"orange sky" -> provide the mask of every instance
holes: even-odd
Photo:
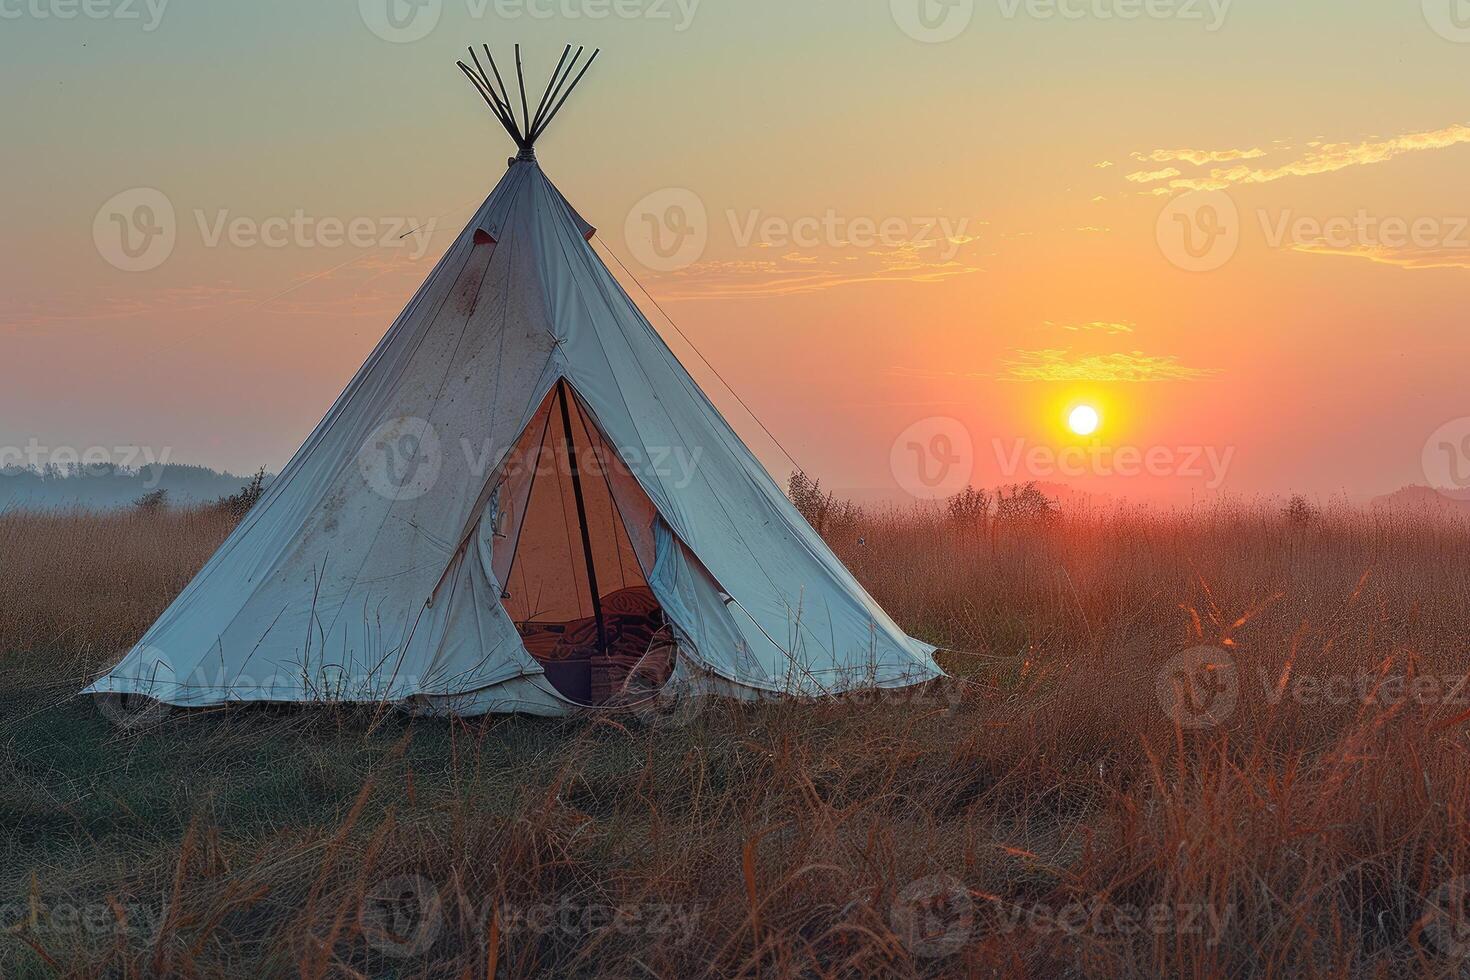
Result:
[[[216,10],[156,4],[63,19],[50,0],[0,10],[0,73],[7,89],[0,171],[6,178],[0,302],[0,447],[147,447],[174,460],[243,470],[285,463],[503,169],[510,145],[453,65],[465,42],[524,40],[530,75],[548,74],[565,40],[603,46],[604,54],[539,149],[544,168],[681,328],[803,467],[844,493],[897,500],[1033,478],[1150,500],[1299,491],[1361,495],[1460,478],[1454,447],[1470,448],[1470,402],[1458,374],[1470,359],[1465,296],[1470,280],[1470,116],[1462,95],[1470,38],[1433,0],[1359,10],[1316,0],[1285,4],[1184,0],[1132,18],[1127,0],[777,2],[630,0],[603,18],[598,0],[429,2],[433,20],[381,20],[381,0],[307,10],[279,2]],[[630,281],[633,295],[778,476],[791,466]],[[1101,408],[1105,424],[1095,440],[1067,436],[1061,420],[1083,400]]]

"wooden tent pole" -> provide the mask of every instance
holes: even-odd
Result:
[[[558,381],[561,414],[572,482],[587,570],[587,576],[597,630],[600,656],[606,657],[608,652],[605,626],[596,575],[586,509],[577,456],[569,414],[567,386],[564,378]]]

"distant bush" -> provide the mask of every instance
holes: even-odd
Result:
[[[208,505],[239,487],[242,477],[193,465],[154,463],[133,467],[117,464],[48,464],[36,467],[0,466],[0,510],[80,507],[91,509],[130,508],[154,490],[168,489],[168,505],[175,507]]]
[[[137,510],[147,513],[155,513],[167,508],[169,501],[169,491],[165,488],[160,488],[151,491],[141,496],[134,502],[134,506]]]
[[[848,536],[864,518],[863,509],[851,501],[837,498],[830,492],[823,492],[819,479],[814,480],[801,471],[793,471],[788,480],[788,495],[797,509],[819,535]]]
[[[949,498],[946,504],[947,515],[952,522],[962,528],[977,531],[984,530],[989,520],[992,501],[991,495],[983,489],[967,486],[965,489]]]
[[[237,521],[243,518],[262,497],[266,488],[266,472],[262,466],[247,483],[236,493],[222,497],[214,504],[215,508],[227,514]]]
[[[995,522],[999,525],[1040,528],[1053,524],[1060,516],[1058,505],[1037,487],[1034,481],[1026,484],[997,488],[995,496]]]
[[[1289,524],[1295,527],[1303,528],[1311,524],[1317,516],[1317,509],[1303,496],[1298,494],[1292,496],[1283,510],[1283,515]]]

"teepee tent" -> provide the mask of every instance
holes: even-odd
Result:
[[[586,706],[613,704],[638,682],[737,697],[829,695],[861,688],[906,686],[939,676],[931,646],[909,637],[885,614],[804,520],[616,282],[589,243],[594,232],[541,171],[533,146],[587,70],[567,49],[533,117],[522,93],[519,116],[496,66],[460,65],[520,149],[503,176],[314,432],[226,542],[130,652],[83,693],[138,696],[180,706],[332,700],[399,703],[435,713],[524,712],[559,716]]]

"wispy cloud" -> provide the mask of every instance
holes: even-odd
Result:
[[[702,299],[777,296],[816,292],[861,283],[888,282],[934,283],[979,272],[981,267],[953,258],[943,258],[976,241],[974,236],[963,235],[946,238],[927,239],[856,251],[838,249],[821,252],[789,251],[775,258],[708,260],[657,277],[661,299]]]
[[[1379,245],[1356,245],[1345,247],[1337,247],[1324,242],[1304,242],[1293,244],[1292,250],[1305,253],[1363,259],[1375,263],[1413,270],[1444,269],[1470,269],[1470,252],[1462,248],[1395,248]]]
[[[248,291],[227,281],[218,283],[176,287],[161,287],[135,295],[109,295],[97,300],[77,296],[59,297],[44,304],[32,304],[7,313],[0,313],[0,327],[35,327],[106,322],[144,317],[160,317],[198,312],[228,311],[246,305],[250,296]]]
[[[1156,171],[1138,171],[1125,178],[1136,183],[1168,182],[1166,187],[1152,188],[1152,193],[1189,190],[1222,190],[1236,185],[1268,183],[1287,178],[1328,174],[1355,167],[1379,164],[1409,154],[1452,147],[1470,142],[1470,125],[1456,124],[1444,128],[1358,142],[1311,142],[1300,148],[1286,146],[1269,153],[1295,154],[1293,158],[1272,166],[1244,165],[1211,168],[1206,175],[1185,176],[1172,167]],[[1156,150],[1146,154],[1134,154],[1135,159],[1159,162],[1186,162],[1196,166],[1265,158],[1269,152],[1262,150]]]
[[[1197,380],[1219,374],[1218,369],[1198,368],[1181,364],[1174,356],[1148,355],[1140,351],[1092,355],[1075,355],[1068,349],[1018,350],[1013,351],[1014,357],[1002,362],[1003,379],[1052,382],[1103,382],[1126,383]]]
[[[1213,150],[1181,149],[1159,149],[1147,154],[1136,153],[1131,156],[1141,162],[1149,161],[1157,163],[1184,162],[1196,166],[1260,158],[1266,156],[1266,152],[1258,147],[1245,150],[1237,149]]]
[[[1171,167],[1160,170],[1154,171],[1139,171],[1125,175],[1125,180],[1136,183],[1151,183],[1175,177],[1182,176],[1182,171],[1175,168]]]
[[[900,366],[891,366],[886,370],[887,374],[903,378],[924,379],[952,378],[977,379],[992,377],[989,373],[978,371],[963,371],[925,367]]]
[[[400,249],[382,253],[372,253],[328,269],[298,277],[288,288],[264,301],[261,308],[266,312],[290,315],[392,315],[402,309],[415,284],[421,280],[431,262]]]
[[[1125,322],[1103,321],[1094,321],[1083,323],[1058,323],[1051,321],[1044,321],[1048,327],[1054,327],[1073,332],[1087,332],[1114,335],[1134,332],[1135,324]]]
[[[414,257],[405,249],[396,249],[387,254],[368,253],[312,273],[299,274],[286,285],[276,290],[248,289],[228,280],[187,286],[155,287],[135,295],[65,296],[46,302],[0,311],[0,328],[32,328],[135,321],[146,317],[154,320],[185,319],[198,323],[215,323],[247,311],[286,315],[323,315],[332,314],[391,316],[399,311],[431,260]]]

